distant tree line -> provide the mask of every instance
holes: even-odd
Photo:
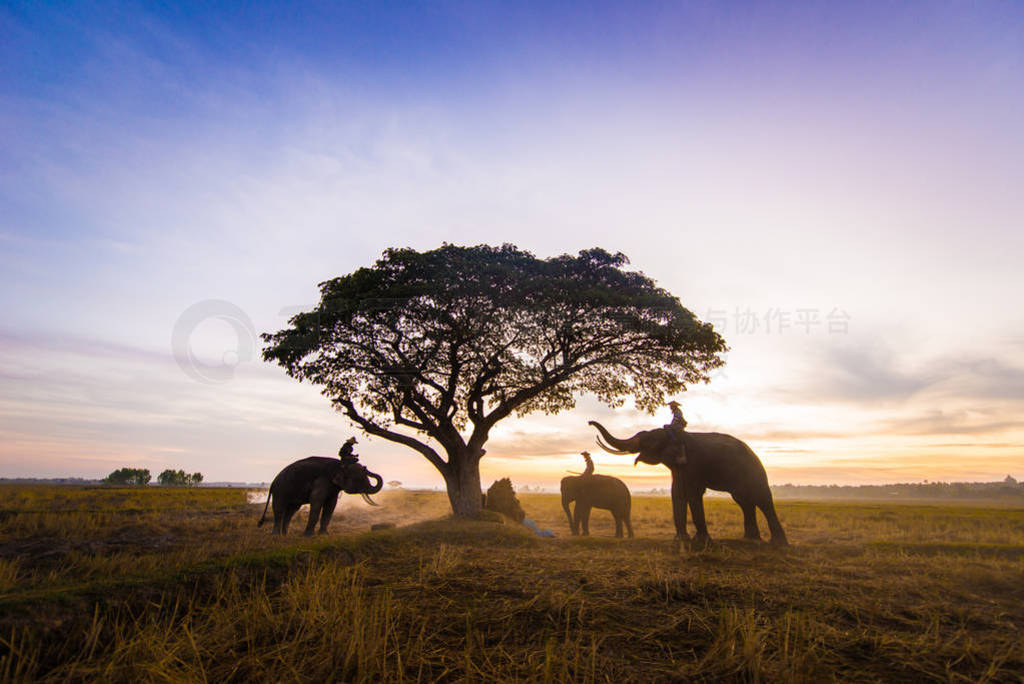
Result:
[[[101,481],[105,484],[118,485],[146,485],[152,480],[149,469],[131,468],[124,467],[116,470]],[[189,474],[180,469],[176,470],[166,469],[158,475],[157,480],[161,486],[194,486],[200,484],[203,480],[203,475],[198,472]]]
[[[189,474],[180,469],[176,470],[166,469],[158,477],[158,484],[165,486],[194,486],[200,484],[203,480],[203,475],[198,472]]]
[[[122,485],[144,485],[149,483],[151,479],[151,475],[149,469],[127,468],[121,468],[109,474],[103,481],[105,484]]]
[[[985,499],[1018,500],[1024,502],[1024,483],[1020,483],[1008,475],[1004,480],[993,482],[932,482],[850,486],[830,485],[801,485],[785,484],[772,487],[773,495],[780,498],[871,499]]]

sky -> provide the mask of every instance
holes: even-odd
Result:
[[[354,429],[316,389],[259,360],[259,333],[282,329],[291,315],[317,303],[319,282],[370,265],[388,248],[511,243],[544,258],[595,247],[619,252],[724,336],[730,347],[723,370],[679,396],[691,430],[729,432],[752,445],[774,483],[857,484],[1024,478],[1024,192],[1024,8],[1013,2],[830,3],[826,2],[588,3],[468,2],[271,4],[4,3],[0,13],[0,477],[102,477],[121,466],[201,471],[208,481],[268,482],[283,465],[311,454],[332,455]],[[596,450],[590,418],[623,435],[669,422],[667,408],[654,416],[583,397],[573,412],[506,420],[493,432],[482,467],[484,481],[508,475],[518,484],[553,486],[591,450],[600,472],[622,476],[635,490],[668,487],[669,471]],[[362,461],[405,486],[443,486],[426,460],[401,446],[359,435]]]

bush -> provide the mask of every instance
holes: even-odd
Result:
[[[488,490],[484,498],[484,509],[501,513],[511,518],[517,522],[522,522],[526,516],[516,496],[509,478],[503,478],[494,482]]]

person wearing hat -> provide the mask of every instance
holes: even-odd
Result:
[[[339,458],[344,461],[355,461],[358,457],[353,452],[354,445],[358,443],[354,436],[348,439],[339,450]]]
[[[665,426],[676,439],[679,446],[679,450],[675,461],[680,465],[687,463],[684,437],[684,433],[687,422],[683,416],[679,402],[672,400],[668,405],[672,412],[673,418],[669,424]]]
[[[590,455],[586,450],[581,453],[585,461],[586,465],[585,470],[581,475],[592,475],[594,471],[594,465]]]

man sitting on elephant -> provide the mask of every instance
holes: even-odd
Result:
[[[673,400],[668,405],[672,412],[673,416],[673,420],[664,427],[674,436],[675,440],[678,444],[678,452],[676,456],[676,463],[679,465],[685,465],[687,461],[686,457],[685,440],[684,434],[687,423],[682,414],[679,403]]]
[[[593,474],[595,469],[593,461],[589,453],[585,451],[581,452],[581,454],[585,461],[585,469],[581,476],[588,476]]]
[[[371,505],[377,505],[368,495],[379,493],[384,481],[379,474],[370,471],[357,461],[358,457],[350,452],[356,440],[352,438],[342,447],[340,459],[312,456],[295,462],[285,467],[274,479],[269,488],[267,502],[257,526],[261,526],[267,519],[267,509],[272,506],[274,523],[273,534],[286,534],[292,517],[305,504],[309,504],[309,515],[304,534],[308,536],[313,534],[319,521],[321,534],[325,534],[338,500],[339,493],[358,494]]]
[[[358,456],[352,453],[354,446],[357,442],[356,438],[353,436],[347,440],[339,450],[339,458],[344,462],[353,462],[358,460]]]

